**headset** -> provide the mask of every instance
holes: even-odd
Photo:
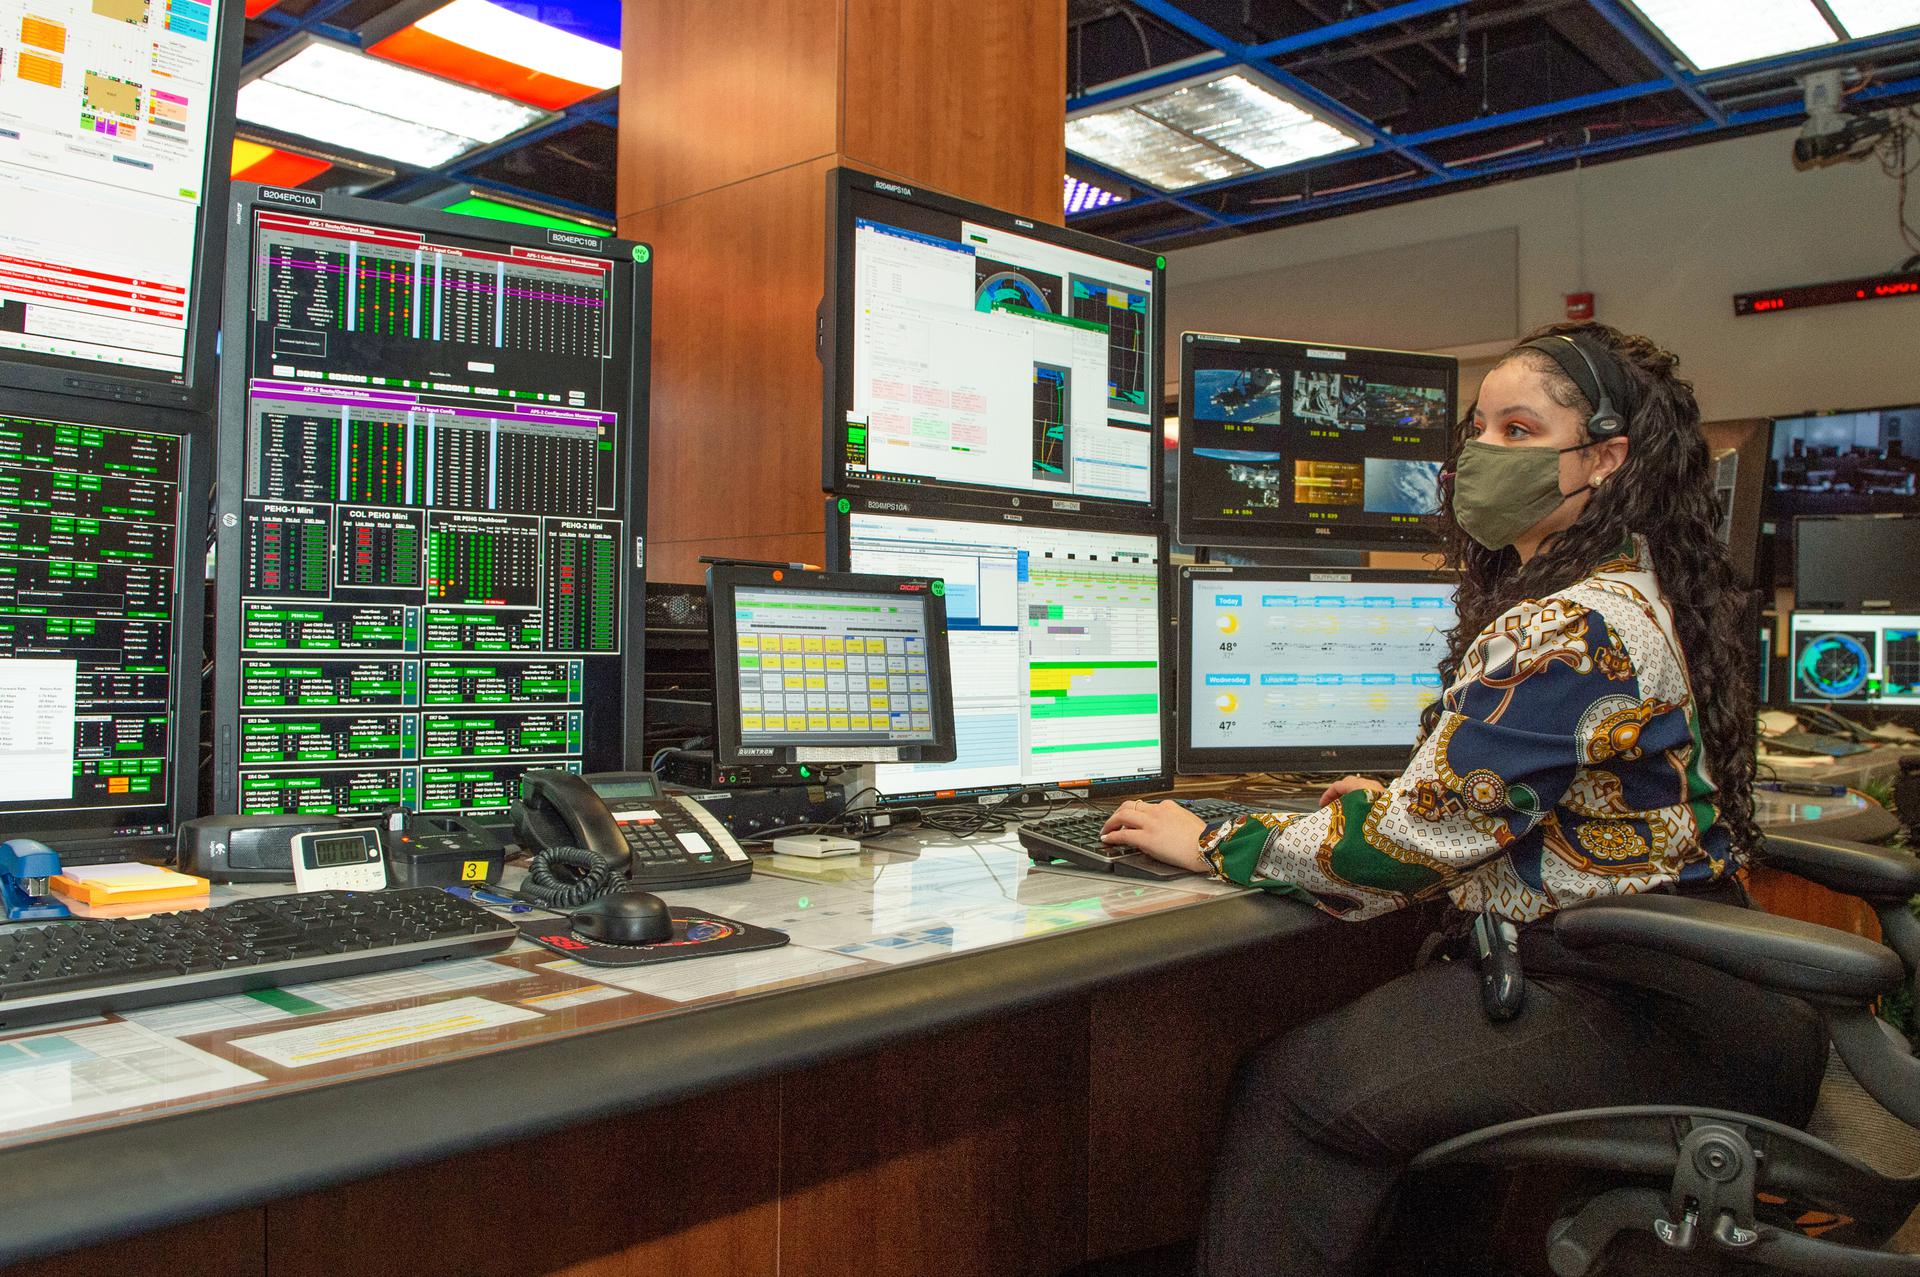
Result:
[[[1552,358],[1580,388],[1595,409],[1586,424],[1587,434],[1596,442],[1614,438],[1627,433],[1627,419],[1616,407],[1599,363],[1585,345],[1571,335],[1555,334],[1524,343],[1522,348],[1536,349]],[[1618,366],[1609,364],[1621,392],[1619,397],[1622,402],[1628,401],[1628,386],[1620,376]],[[1570,350],[1578,357],[1577,364],[1566,354]]]

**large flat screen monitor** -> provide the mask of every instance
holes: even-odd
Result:
[[[1920,405],[1812,413],[1775,419],[1761,508],[1762,529],[1773,533],[1776,574],[1784,582],[1785,571],[1792,563],[1793,520],[1806,516],[1874,514],[1920,514]]]
[[[432,811],[495,812],[508,806],[527,767],[615,770],[641,754],[641,627],[650,255],[641,246],[338,197],[240,187],[229,255],[219,488],[215,799],[220,810],[364,812],[397,803]]]
[[[944,581],[959,757],[950,763],[878,767],[875,783],[885,801],[922,801],[939,797],[1001,794],[1039,786],[1110,793],[1155,789],[1166,784],[1171,756],[1165,738],[1171,688],[1164,600],[1167,556],[1165,529],[1129,521],[1018,513],[844,497],[829,506],[829,562],[843,571],[921,576]]]
[[[833,491],[900,495],[914,487],[939,489],[930,498],[1004,506],[1079,509],[1097,505],[1158,513],[1157,443],[1164,259],[1149,252],[841,168],[829,175],[829,253],[822,333],[825,417],[824,486]]]
[[[103,850],[116,860],[161,850],[175,822],[197,814],[209,451],[201,419],[185,414],[63,397],[15,393],[0,397],[0,827],[6,835],[40,838],[68,855]]]
[[[1795,573],[1795,607],[1811,611],[1920,611],[1920,514],[1911,515],[1802,517],[1792,521]]]
[[[1920,614],[1863,614],[1817,613],[1795,610],[1790,619],[1790,698],[1791,702],[1920,708]]]
[[[1442,694],[1438,669],[1455,617],[1452,580],[1432,573],[1194,566],[1181,569],[1182,648],[1176,766],[1180,774],[1393,769],[1403,767],[1416,741],[1421,711]]]
[[[708,586],[715,673],[716,761],[724,766],[747,764],[847,766],[867,763],[950,762],[956,757],[944,582],[924,577],[820,572],[742,564],[718,564],[708,571]]]
[[[212,402],[214,342],[243,12],[236,0],[34,0],[0,15],[0,385],[160,405],[204,408]]]
[[[1439,477],[1457,419],[1458,362],[1451,357],[1202,333],[1181,334],[1182,425],[1179,446],[1178,541],[1205,547],[1315,547],[1335,549],[1410,549],[1435,542],[1438,527]]]

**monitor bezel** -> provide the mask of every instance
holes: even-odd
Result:
[[[1909,715],[1920,712],[1920,696],[1889,700],[1879,696],[1837,699],[1801,695],[1797,671],[1799,652],[1797,640],[1802,629],[1814,631],[1827,627],[1813,623],[1821,620],[1836,622],[1870,622],[1876,633],[1876,643],[1882,642],[1878,635],[1891,625],[1910,620],[1920,628],[1920,608],[1888,611],[1796,607],[1786,614],[1787,637],[1784,672],[1786,683],[1785,697],[1779,703],[1789,707],[1803,705],[1834,710],[1870,711],[1891,715]],[[1799,621],[1804,617],[1809,622],[1803,628]]]
[[[251,264],[251,218],[256,211],[289,212],[448,237],[604,258],[612,264],[617,297],[623,289],[629,299],[627,441],[622,487],[626,504],[627,544],[621,552],[623,631],[620,748],[623,769],[644,769],[644,622],[648,475],[653,249],[645,243],[608,237],[597,239],[549,229],[494,222],[412,206],[333,194],[236,182],[229,208],[223,316],[233,316],[225,329],[237,342],[221,362],[218,408],[226,428],[218,432],[216,475],[212,730],[212,812],[239,811],[237,735],[240,716],[240,599],[245,556],[242,539]]]
[[[143,405],[27,392],[7,393],[3,410],[14,415],[168,434],[181,439],[184,452],[179,511],[176,520],[175,584],[169,717],[172,725],[168,755],[171,778],[167,803],[135,810],[159,812],[151,822],[165,827],[163,833],[151,835],[118,833],[121,822],[87,821],[84,808],[62,813],[0,813],[9,837],[36,838],[54,847],[72,864],[168,855],[177,825],[198,815],[201,807],[203,670],[205,657],[206,555],[214,447],[212,422],[207,415]]]
[[[1195,354],[1209,345],[1243,351],[1271,352],[1276,356],[1300,358],[1308,351],[1334,351],[1368,357],[1382,356],[1417,367],[1445,372],[1449,399],[1447,456],[1451,457],[1460,409],[1458,358],[1450,356],[1332,342],[1270,338],[1186,330],[1180,335],[1178,420],[1181,427],[1177,455],[1176,539],[1183,545],[1208,548],[1325,549],[1365,551],[1401,551],[1439,548],[1438,526],[1410,527],[1400,531],[1390,527],[1332,526],[1274,522],[1265,524],[1229,525],[1200,519],[1191,504]]]
[[[1165,256],[1045,221],[1033,219],[847,167],[837,167],[827,174],[825,287],[817,326],[817,350],[822,366],[822,490],[828,492],[897,499],[930,499],[993,509],[1077,512],[1147,521],[1163,518],[1164,496],[1158,468],[1161,424],[1156,408],[1165,390]],[[854,204],[856,195],[869,195],[956,216],[1069,249],[1112,258],[1152,273],[1154,302],[1149,344],[1152,363],[1148,374],[1149,494],[1146,502],[929,480],[913,482],[847,475],[843,441],[854,365]]]
[[[878,762],[877,758],[823,761],[801,756],[808,746],[790,744],[766,747],[764,752],[743,755],[737,711],[740,693],[737,661],[721,657],[738,649],[734,601],[741,586],[871,595],[877,598],[908,596],[924,601],[934,736],[931,741],[872,747],[874,754],[885,748],[898,749],[898,763],[952,762],[957,756],[957,748],[943,583],[926,578],[789,568],[739,563],[715,563],[707,571],[709,627],[714,663],[715,762],[723,766],[796,764],[814,762],[828,766],[863,766]]]
[[[1038,789],[1095,797],[1165,791],[1175,775],[1170,733],[1173,723],[1175,626],[1172,608],[1167,605],[1174,579],[1169,558],[1169,529],[1163,520],[1148,525],[1133,519],[1043,511],[985,508],[962,503],[845,495],[826,499],[827,561],[829,568],[844,571],[850,569],[850,519],[857,514],[1035,527],[1063,531],[1085,531],[1155,538],[1159,596],[1160,770],[1150,775],[1121,779],[1026,783],[954,789],[919,790],[881,796],[875,800],[885,806],[923,805],[933,802],[983,802]]]
[[[187,293],[193,307],[188,318],[180,384],[172,384],[167,375],[143,376],[102,365],[96,369],[22,360],[0,350],[0,389],[56,394],[144,407],[206,412],[214,407],[218,393],[217,354],[223,284],[218,269],[225,263],[231,164],[246,20],[240,0],[228,0],[228,8],[220,14],[208,87],[211,101],[207,123],[207,148],[201,183],[202,194]]]
[[[1334,746],[1203,749],[1191,745],[1186,728],[1193,719],[1191,671],[1194,662],[1190,646],[1197,632],[1190,622],[1196,581],[1250,581],[1311,584],[1328,583],[1430,584],[1452,588],[1458,585],[1457,573],[1398,569],[1242,566],[1194,564],[1181,566],[1176,600],[1184,638],[1178,654],[1178,697],[1175,741],[1177,774],[1184,777],[1266,772],[1396,772],[1405,768],[1417,745],[1411,741],[1405,746]]]

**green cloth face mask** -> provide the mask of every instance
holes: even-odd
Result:
[[[1560,489],[1559,458],[1563,453],[1582,451],[1606,440],[1560,449],[1523,446],[1503,446],[1472,440],[1465,442],[1456,464],[1452,490],[1452,512],[1457,523],[1474,540],[1489,549],[1498,550],[1512,545],[1520,536],[1582,490],[1567,494]]]

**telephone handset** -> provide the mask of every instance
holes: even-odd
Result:
[[[513,806],[514,827],[522,839],[543,848],[565,845],[579,846],[605,857],[634,884],[645,888],[687,887],[736,882],[751,876],[751,861],[724,826],[691,797],[665,794],[651,772],[614,772],[583,775],[543,768],[522,774],[522,799]]]

